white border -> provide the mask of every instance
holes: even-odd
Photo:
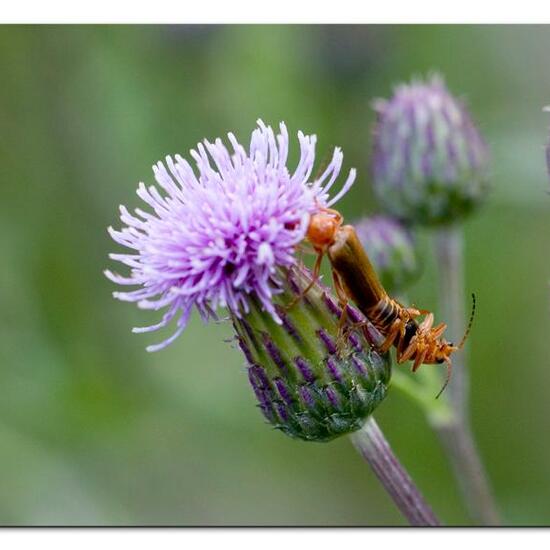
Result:
[[[550,4],[539,0],[526,0],[510,5],[500,2],[473,0],[446,2],[439,0],[351,0],[300,2],[293,0],[255,1],[251,0],[199,1],[156,0],[150,3],[98,0],[88,5],[64,0],[21,1],[4,3],[0,22],[9,23],[305,23],[550,23]],[[32,529],[28,530],[5,530],[0,532],[0,542],[18,548],[54,548],[58,550],[121,548],[121,543],[136,550],[162,544],[162,550],[181,549],[184,542],[192,548],[209,546],[247,550],[313,547],[317,550],[341,548],[369,548],[390,549],[394,546],[411,550],[446,550],[463,549],[465,545],[486,546],[489,542],[502,548],[527,546],[548,536],[549,531],[533,530],[447,530],[376,529],[300,530],[227,529],[137,530],[51,530]]]
[[[528,547],[535,542],[548,542],[550,531],[534,529],[421,529],[404,528],[400,529],[173,529],[66,529],[5,530],[0,532],[0,542],[6,548],[37,548],[63,550],[86,550],[130,548],[134,550],[150,550],[153,546],[164,550],[207,549],[270,550],[315,548],[315,550],[332,550],[344,548],[358,549],[363,548],[382,550],[404,549],[409,550],[464,550],[465,546],[486,548],[489,544],[502,550],[509,548]]]
[[[88,3],[65,0],[20,0],[16,2],[4,2],[0,16],[0,22],[9,23],[220,23],[550,23],[550,3],[540,0],[524,0],[515,3],[495,0],[463,0],[451,2],[440,0],[320,0],[199,0],[156,0],[152,2],[140,2],[125,0],[97,0]]]

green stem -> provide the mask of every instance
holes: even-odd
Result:
[[[489,483],[480,457],[475,444],[468,414],[468,376],[464,351],[462,350],[453,355],[453,376],[449,384],[449,400],[453,414],[445,420],[428,413],[429,420],[437,433],[450,460],[471,517],[484,525],[500,525],[499,516]],[[465,317],[464,310],[465,297],[464,290],[463,232],[461,227],[456,225],[437,229],[436,235],[436,253],[439,270],[439,289],[442,317],[448,324],[448,334],[452,341],[459,342],[462,337]]]
[[[394,370],[392,374],[391,384],[420,406],[431,420],[440,424],[452,423],[454,420],[454,412],[447,399],[444,398],[434,399],[441,386],[441,379],[434,370],[424,370],[417,373],[414,378],[408,374],[402,371]]]

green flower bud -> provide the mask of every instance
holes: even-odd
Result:
[[[403,291],[419,277],[421,271],[417,251],[416,242],[411,230],[392,217],[380,215],[369,218],[364,218],[355,224],[357,235],[368,254],[385,289],[391,294]]]
[[[375,192],[384,209],[394,216],[407,222],[430,225],[450,223],[462,218],[480,204],[487,192],[489,158],[487,146],[474,124],[465,106],[449,93],[442,79],[438,77],[431,77],[426,83],[418,82],[398,86],[390,101],[380,100],[375,103],[377,118],[374,133],[372,167]]]
[[[310,441],[328,441],[340,435],[360,429],[367,418],[382,401],[386,395],[391,374],[390,355],[379,355],[372,346],[377,335],[370,328],[353,330],[352,324],[364,320],[356,310],[349,307],[346,337],[339,339],[338,327],[342,312],[328,290],[316,282],[299,301],[288,307],[311,282],[311,273],[296,268],[285,274],[285,286],[275,300],[275,308],[282,322],[278,324],[269,313],[265,312],[257,300],[250,299],[250,311],[241,318],[232,317],[240,346],[247,360],[249,379],[264,417],[274,426],[292,437]]]

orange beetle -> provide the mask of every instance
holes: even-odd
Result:
[[[475,296],[473,295],[473,307],[469,323],[463,338],[459,345],[447,342],[442,336],[448,325],[441,323],[434,327],[434,315],[428,311],[404,306],[389,296],[380,282],[366,252],[360,242],[352,225],[343,225],[343,217],[336,209],[321,208],[311,217],[306,237],[318,255],[313,270],[313,280],[303,292],[302,296],[309,290],[319,275],[321,263],[325,253],[330,258],[335,289],[341,303],[344,307],[350,299],[385,338],[380,347],[380,352],[386,352],[393,344],[396,349],[396,357],[398,364],[410,360],[414,361],[411,371],[416,371],[423,364],[447,364],[447,378],[437,397],[442,393],[450,380],[452,368],[451,355],[463,347],[471,328],[475,311]],[[425,316],[421,323],[417,323],[416,317]],[[343,307],[344,316],[347,310]]]

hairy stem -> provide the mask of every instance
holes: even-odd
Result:
[[[490,526],[500,525],[500,519],[486,475],[470,427],[459,419],[441,423],[435,419],[432,424],[450,460],[456,478],[471,516],[483,525]]]
[[[453,375],[448,388],[448,396],[453,413],[452,418],[444,422],[432,420],[432,424],[437,432],[450,459],[457,479],[472,518],[485,525],[499,525],[499,517],[487,477],[473,438],[468,413],[468,375],[464,351],[460,350],[453,355]],[[436,252],[439,269],[439,298],[442,317],[448,324],[448,336],[453,342],[460,343],[464,329],[465,313],[463,243],[463,234],[461,226],[451,226],[438,229],[436,233]]]
[[[440,525],[432,510],[425,501],[409,475],[397,459],[379,427],[373,417],[370,417],[362,428],[351,435],[352,442],[358,451],[369,464],[380,481],[401,512],[412,526],[436,526]]]
[[[463,235],[461,226],[452,226],[438,229],[436,235],[436,245],[437,263],[439,267],[439,302],[441,317],[448,325],[446,335],[453,343],[459,343],[462,338],[464,327],[464,303],[465,299],[464,291]],[[453,355],[453,375],[448,387],[448,396],[456,413],[463,418],[467,417],[468,403],[468,390],[469,384],[468,373],[465,367],[464,351],[460,350]]]

